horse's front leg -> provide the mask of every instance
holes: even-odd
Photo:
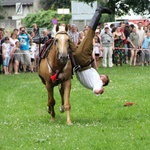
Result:
[[[52,121],[56,120],[55,119],[55,111],[54,110],[55,100],[53,96],[53,87],[48,83],[46,83],[46,87],[48,94],[48,105],[47,103],[48,109],[48,113],[50,113],[52,117]]]
[[[67,81],[63,83],[62,82],[61,89],[61,93],[64,93],[60,96],[63,98],[61,99],[64,100],[64,108],[67,114],[67,123],[68,125],[72,125],[72,122],[70,116],[70,111],[71,107],[70,102],[70,98],[71,84],[71,80],[69,80]]]

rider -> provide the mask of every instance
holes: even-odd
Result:
[[[77,66],[75,66],[77,78],[83,86],[89,89],[93,90],[93,92],[97,95],[102,94],[104,91],[103,85],[104,86],[108,85],[109,81],[109,79],[107,75],[99,75],[97,71],[93,68],[90,66],[91,58],[93,50],[93,40],[95,33],[95,31],[99,22],[102,13],[106,13],[111,14],[111,11],[107,8],[100,6],[98,6],[90,22],[88,32],[87,34],[77,49],[76,45],[72,42],[70,43],[70,47],[72,51],[72,53],[76,62]]]

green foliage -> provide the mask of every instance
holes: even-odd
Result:
[[[109,85],[105,87],[105,92],[100,96],[95,96],[92,91],[84,88],[77,80],[75,76],[72,82],[71,99],[70,97],[71,107],[71,118],[73,122],[73,126],[66,126],[66,113],[60,113],[59,108],[61,104],[59,92],[56,86],[55,91],[56,106],[55,104],[56,122],[50,122],[50,114],[47,113],[47,91],[36,73],[30,73],[15,75],[14,74],[8,75],[0,75],[0,84],[1,82],[0,90],[1,94],[0,103],[0,111],[1,109],[0,118],[0,150],[35,150],[33,149],[41,150],[149,150],[150,144],[150,121],[149,117],[150,111],[150,83],[148,82],[150,79],[149,71],[150,67],[143,67],[139,66],[135,67],[130,67],[127,65],[123,65],[122,67],[104,68],[97,69],[99,73],[109,75],[111,81]],[[125,102],[134,102],[135,105],[128,107],[124,107]]]
[[[40,2],[44,8],[45,10],[46,8],[46,10],[50,8],[54,10],[54,9],[61,8],[70,8],[71,6],[71,1],[69,0],[70,1],[66,0],[54,0],[56,1],[52,0],[40,0]]]
[[[4,19],[4,16],[2,15],[0,15],[0,19]]]
[[[68,24],[71,17],[71,15],[69,14],[63,15],[57,14],[57,12],[53,10],[49,10],[45,11],[43,10],[39,10],[39,11],[33,14],[28,14],[22,21],[22,25],[23,23],[25,27],[32,27],[33,23],[35,23],[39,26],[38,27],[42,28],[43,27],[48,27],[46,28],[51,29],[53,27],[52,20],[54,18],[56,18],[58,21],[59,24],[64,23]]]
[[[128,14],[130,9],[132,9],[135,13],[140,14],[146,13],[144,12],[148,10],[149,10],[149,4],[150,4],[149,0],[137,0],[139,1],[135,0],[97,0],[100,3],[111,8],[112,12],[117,15],[120,16],[124,14]],[[96,0],[80,0],[78,0],[86,3],[90,3],[90,4]]]
[[[108,22],[112,22],[116,19],[114,19],[114,15],[103,14],[100,21],[101,23]]]

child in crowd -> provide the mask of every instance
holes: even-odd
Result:
[[[3,63],[4,72],[5,74],[9,74],[8,68],[10,59],[10,49],[11,45],[10,44],[9,38],[7,35],[4,40],[4,43],[2,45],[2,49]]]
[[[20,43],[21,42],[17,41],[15,42],[15,46],[13,50],[12,49],[12,53],[14,64],[14,73],[16,74],[20,74],[18,72],[20,60],[21,59],[20,52]]]
[[[142,44],[142,52],[141,55],[142,65],[143,67],[145,62],[147,67],[148,66],[149,60],[150,51],[149,53],[150,39],[150,32],[148,31],[145,38],[144,39],[143,43]]]
[[[30,51],[31,61],[30,70],[32,74],[34,71],[34,66],[35,58],[36,44],[32,42],[34,41],[30,40],[30,48],[29,46]]]
[[[95,57],[96,64],[94,65],[96,65],[95,68],[99,68],[101,59],[102,57],[101,58],[102,54],[102,53],[100,49],[100,41],[98,36],[96,35],[95,34],[93,41],[93,50]]]

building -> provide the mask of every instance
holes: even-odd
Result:
[[[5,19],[4,20],[0,20],[0,27],[9,28],[9,29],[14,28],[19,28],[21,25],[21,19],[25,17],[27,14],[36,12],[37,11],[41,8],[40,1],[41,0],[8,0],[10,1],[6,0],[3,0],[0,4],[2,7],[3,5],[3,10],[1,15],[3,15]]]
[[[95,11],[97,7],[97,1],[93,2],[92,5],[92,6],[87,4],[83,2],[73,1],[71,1],[71,8],[72,18],[70,22],[72,24],[76,24],[78,28],[78,30],[83,30],[84,26],[88,24],[89,24],[89,23],[91,19],[94,14]]]

